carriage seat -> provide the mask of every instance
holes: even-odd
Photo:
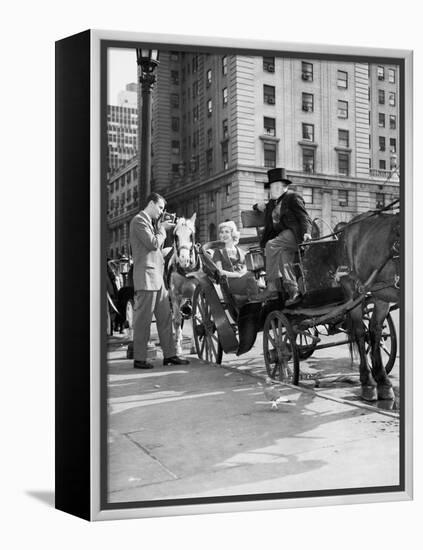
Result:
[[[218,273],[218,269],[212,258],[213,250],[224,248],[225,245],[223,241],[217,240],[219,241],[211,241],[202,245],[203,255],[203,271],[219,285],[221,290],[223,300],[232,307],[234,315],[236,315],[236,310],[239,310],[243,305],[247,303],[248,299],[247,295],[241,294],[235,294],[231,292],[228,281],[226,277],[220,277]]]

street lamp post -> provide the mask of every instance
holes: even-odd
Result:
[[[146,199],[151,191],[151,118],[151,92],[156,79],[155,70],[159,63],[158,59],[159,55],[159,50],[136,48],[137,64],[139,68],[139,81],[141,89],[142,117],[138,116],[138,132],[139,142],[138,147],[139,151],[138,158],[138,171],[139,175],[138,190],[139,203],[141,207],[145,206]]]

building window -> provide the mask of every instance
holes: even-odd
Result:
[[[396,79],[395,69],[388,69],[388,79],[389,83],[395,83]]]
[[[228,128],[228,120],[226,119],[224,119],[222,123],[223,137],[223,139],[228,139],[229,135]]]
[[[198,56],[193,56],[192,61],[192,73],[196,73],[198,70]]]
[[[379,209],[384,207],[385,205],[385,195],[382,193],[376,193],[376,208]]]
[[[217,234],[216,227],[214,223],[210,223],[209,228],[209,241],[215,241],[217,238]]]
[[[384,170],[386,169],[386,161],[384,160],[379,160],[379,169]]]
[[[349,154],[345,153],[338,153],[338,173],[344,176],[348,176],[349,174]]]
[[[338,190],[338,198],[339,206],[345,207],[348,206],[349,199],[349,195],[348,190]]]
[[[397,166],[397,160],[396,155],[395,155],[390,158],[390,170],[395,170]]]
[[[230,202],[231,194],[231,184],[227,184],[225,187],[225,198],[226,202]]]
[[[392,153],[396,153],[396,138],[390,138],[390,152]]]
[[[198,105],[194,107],[193,112],[193,120],[194,122],[198,121],[199,115],[199,109]]]
[[[349,147],[349,132],[348,130],[338,129],[338,142],[339,146],[345,147]]]
[[[274,73],[275,69],[275,58],[273,57],[263,57],[263,70],[272,73]]]
[[[276,166],[276,144],[272,143],[266,143],[265,141],[264,146],[264,167],[269,169],[271,168],[275,168]]]
[[[385,151],[386,149],[386,142],[385,137],[379,136],[379,151]]]
[[[222,74],[225,75],[227,74],[227,69],[228,71],[227,64],[227,56],[223,56],[221,62],[222,70]]]
[[[199,93],[199,91],[198,80],[194,81],[192,89],[192,96],[193,98],[198,97]]]
[[[208,194],[208,198],[209,206],[212,208],[216,207],[215,206],[215,191],[209,191]]]
[[[344,71],[338,70],[337,73],[337,86],[340,88],[344,88],[344,89],[348,88],[348,73]]]
[[[385,104],[385,91],[383,90],[378,90],[378,103],[381,105]]]
[[[206,75],[206,85],[208,88],[211,84],[212,80],[212,73],[211,69],[208,69]]]
[[[302,139],[308,141],[310,141],[314,142],[314,125],[312,124],[304,124],[303,122],[302,127]]]
[[[275,88],[274,86],[264,85],[263,88],[264,99],[264,103],[271,104],[275,104]]]
[[[229,160],[228,147],[228,143],[226,140],[223,144],[222,142],[222,159],[223,169],[226,170],[229,168]]]
[[[276,134],[276,122],[275,118],[265,117],[264,118],[264,132],[265,134],[275,136]]]
[[[193,148],[197,148],[195,147],[199,146],[199,130],[196,130],[193,135],[192,144],[193,142]]]
[[[389,121],[390,129],[396,129],[396,116],[394,115],[390,115],[389,117]]]
[[[378,80],[383,81],[385,78],[385,72],[384,67],[380,66],[378,66],[377,70],[377,74]]]
[[[178,108],[179,106],[179,94],[171,94],[170,98],[171,100],[171,106],[175,108]]]
[[[305,81],[313,81],[313,64],[311,63],[306,62],[302,62],[302,79]]]
[[[389,95],[389,105],[391,106],[395,106],[396,104],[396,96],[395,92],[390,92]]]
[[[379,127],[384,128],[385,126],[385,114],[383,113],[379,113],[378,120],[378,125]]]
[[[302,196],[305,203],[306,204],[313,204],[314,202],[314,188],[310,188],[304,187],[302,191]]]
[[[212,136],[212,128],[209,128],[207,131],[207,143],[209,148],[213,147],[212,146],[212,141],[213,143]]]
[[[173,131],[179,131],[180,124],[179,123],[179,117],[172,117],[172,119],[171,126]]]
[[[314,173],[315,171],[315,153],[314,149],[310,148],[303,147],[302,154],[303,152],[303,171],[307,173]]]
[[[223,107],[226,107],[228,103],[228,90],[225,86],[222,91],[222,101]]]
[[[212,167],[213,153],[212,149],[208,149],[206,152],[206,166],[208,175],[210,175],[212,171]]]
[[[313,112],[314,108],[314,98],[313,94],[306,93],[302,93],[302,110],[306,112]]]
[[[178,85],[179,83],[179,71],[172,70],[171,73],[171,80],[174,85]]]
[[[337,114],[338,118],[347,119],[348,117],[348,101],[338,100]]]
[[[178,61],[179,59],[179,53],[174,51],[172,51],[170,57],[172,61]]]
[[[172,140],[172,145],[171,143],[172,149],[172,154],[180,154],[180,144],[179,140]]]
[[[209,99],[207,102],[207,115],[210,117],[212,114],[212,99]]]

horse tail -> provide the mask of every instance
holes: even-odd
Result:
[[[348,345],[351,362],[359,355],[359,350],[357,333],[356,328],[356,322],[349,312],[346,316],[345,325],[345,329],[348,335],[349,339]]]

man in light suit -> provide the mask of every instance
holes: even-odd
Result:
[[[130,226],[130,239],[134,264],[133,276],[134,280],[134,368],[145,369],[150,369],[154,366],[147,361],[147,349],[153,312],[155,316],[160,342],[163,352],[163,365],[175,365],[186,364],[190,362],[176,356],[171,313],[167,290],[165,289],[163,277],[164,263],[162,249],[166,236],[166,230],[175,225],[168,221],[160,221],[166,202],[164,198],[156,193],[151,193],[147,200],[147,206],[132,219]]]

